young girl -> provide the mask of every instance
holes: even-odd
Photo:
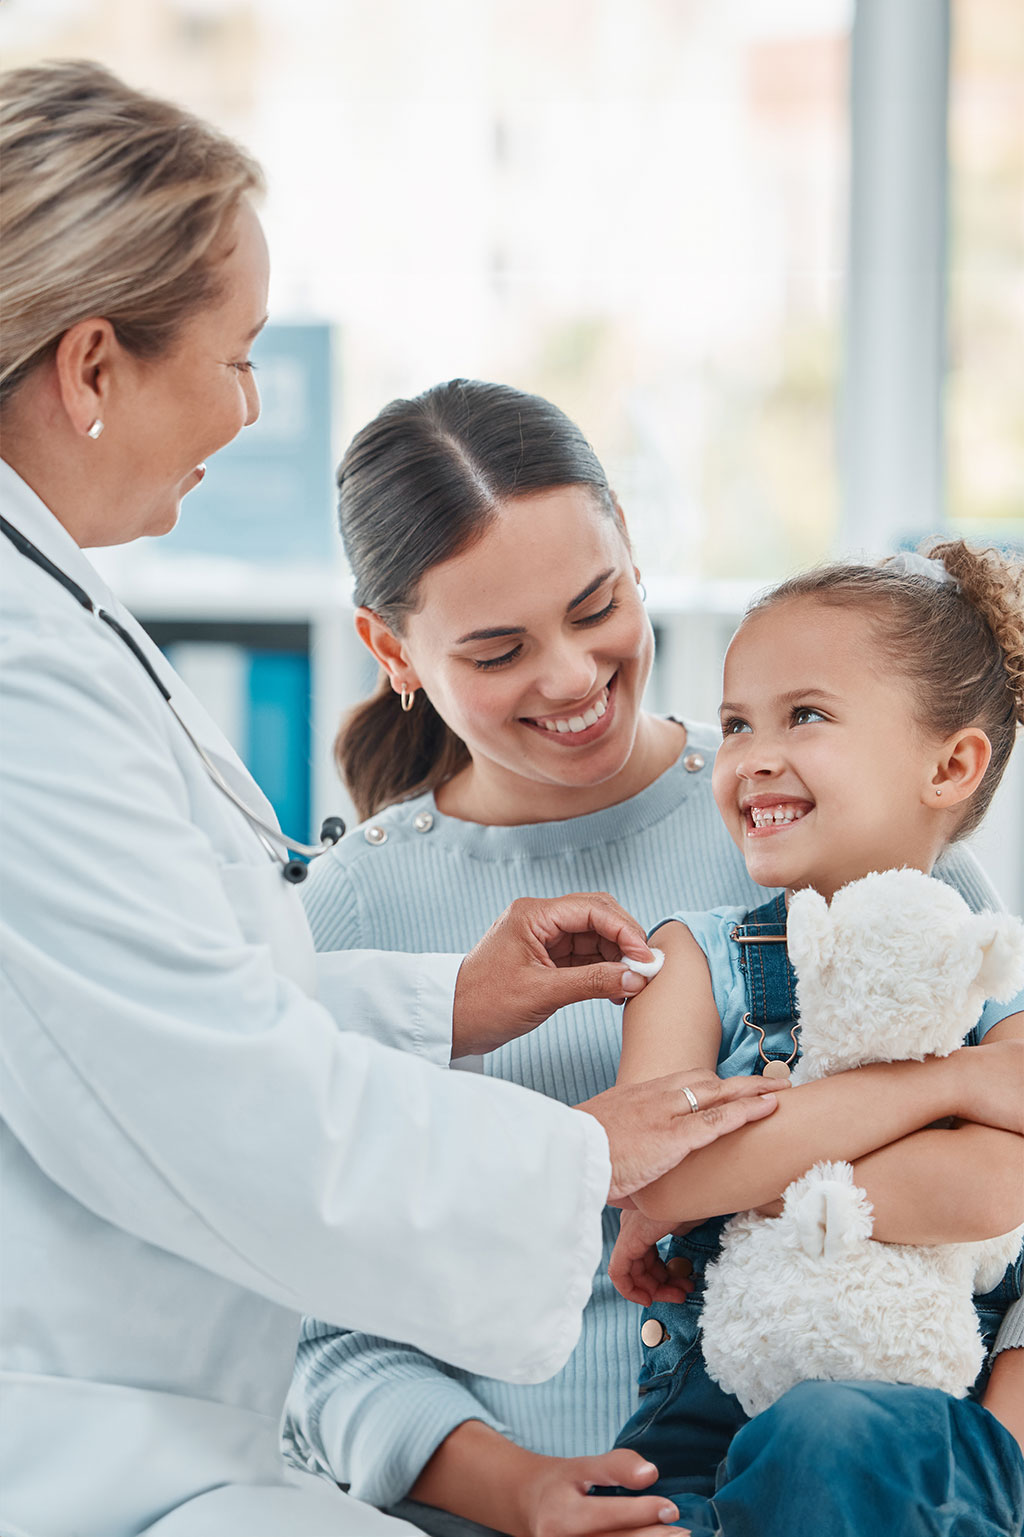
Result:
[[[880,869],[909,866],[929,873],[943,848],[976,829],[1004,770],[1024,708],[1024,567],[991,551],[975,552],[959,541],[935,546],[930,559],[900,555],[876,567],[836,565],[788,580],[752,607],[728,649],[713,788],[718,809],[757,884],[790,892],[810,885],[828,899],[843,885]],[[783,1096],[774,1123],[758,1129],[755,1165],[743,1130],[730,1143],[730,1166],[704,1178],[700,1153],[640,1194],[637,1213],[626,1213],[611,1269],[623,1295],[651,1302],[642,1325],[641,1405],[618,1440],[650,1458],[689,1529],[735,1537],[812,1533],[825,1537],[898,1529],[908,1534],[1019,1532],[1024,1504],[1024,1461],[1013,1434],[1024,1436],[1024,1349],[1000,1352],[981,1402],[899,1384],[805,1382],[747,1425],[737,1403],[705,1375],[698,1331],[702,1271],[717,1249],[723,1211],[771,1204],[807,1164],[805,1129],[794,1139],[792,1115],[810,1085]],[[738,908],[675,915],[656,931],[666,958],[662,973],[626,1011],[620,1082],[639,1081],[683,1065],[785,1076],[800,1050],[786,962],[743,965],[735,926],[785,920],[777,898],[749,914]],[[863,1156],[840,1150],[857,1141],[857,1126],[835,1121],[834,1156],[855,1158],[856,1179],[873,1202],[877,1240],[920,1244],[965,1241],[1007,1232],[1024,1218],[1021,1137],[979,1124],[922,1130]],[[987,1005],[973,1038],[1024,1041],[1024,994],[1005,1006]],[[982,1323],[991,1336],[1020,1284],[1020,1261],[982,1305]],[[672,1226],[676,1231],[665,1263],[649,1245]]]

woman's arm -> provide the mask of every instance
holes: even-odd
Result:
[[[656,1470],[637,1453],[625,1449],[579,1458],[552,1457],[525,1450],[499,1432],[483,1405],[439,1363],[412,1348],[306,1320],[284,1430],[301,1466],[322,1468],[366,1502],[387,1508],[406,1496],[518,1537],[565,1537],[650,1527],[676,1518],[676,1507],[661,1495],[625,1500],[588,1496],[589,1486],[620,1485],[640,1492],[656,1478]]]
[[[997,1418],[1015,1438],[1024,1454],[1024,1348],[1003,1349],[996,1358],[982,1401],[985,1408]]]
[[[984,1407],[998,1419],[1016,1439],[1024,1452],[1024,1300],[1018,1298],[1008,1309],[1004,1316],[993,1348],[996,1354],[989,1380],[982,1400]]]
[[[312,1318],[304,1319],[286,1411],[285,1440],[296,1448],[300,1465],[319,1467],[368,1503],[386,1507],[404,1497],[430,1455],[456,1425],[468,1419],[497,1423],[463,1378],[415,1347],[357,1331],[347,1331]]]
[[[674,1520],[679,1511],[664,1495],[626,1499],[613,1496],[589,1496],[588,1488],[619,1485],[640,1491],[656,1478],[655,1468],[635,1452],[623,1449],[588,1457],[560,1458],[534,1453],[517,1446],[486,1425],[470,1420],[458,1426],[441,1444],[410,1491],[410,1498],[517,1537],[569,1537],[575,1533],[597,1534],[651,1528]]]

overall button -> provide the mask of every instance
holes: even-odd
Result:
[[[648,1318],[642,1325],[640,1333],[642,1342],[645,1346],[652,1348],[658,1346],[669,1338],[667,1333],[660,1321],[654,1318]]]
[[[432,813],[424,810],[419,812],[414,818],[413,825],[416,831],[421,833],[425,833],[431,830],[434,820]]]
[[[705,758],[700,752],[692,752],[685,755],[683,761],[683,765],[687,772],[694,773],[700,771],[705,765]]]
[[[762,1076],[769,1079],[786,1080],[790,1078],[790,1069],[786,1062],[779,1060],[769,1060],[764,1067]]]
[[[378,825],[372,825],[364,830],[364,837],[366,841],[372,845],[380,845],[387,841],[388,834],[385,828]]]
[[[690,1258],[684,1255],[679,1255],[671,1257],[666,1263],[666,1269],[673,1278],[689,1278],[693,1272],[693,1264]]]

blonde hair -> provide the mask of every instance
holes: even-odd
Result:
[[[980,824],[1008,762],[1019,724],[1024,722],[1024,561],[991,548],[974,548],[960,539],[933,543],[921,552],[941,564],[953,580],[947,584],[907,569],[894,557],[873,566],[838,563],[819,567],[786,580],[751,604],[748,615],[791,599],[808,597],[827,605],[868,609],[887,663],[911,683],[921,726],[942,739],[967,726],[979,726],[989,739],[993,753],[983,779],[956,824],[950,842],[964,838]]]
[[[103,67],[87,61],[65,61],[14,70],[0,77],[0,193],[3,203],[3,239],[0,245],[0,290],[3,306],[3,331],[0,340],[0,398],[9,398],[34,368],[55,351],[62,335],[78,321],[94,316],[108,319],[123,347],[139,357],[155,357],[164,353],[190,315],[218,298],[219,237],[245,193],[262,191],[264,177],[257,163],[231,140],[179,107],[131,89]]]

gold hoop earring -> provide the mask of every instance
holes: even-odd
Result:
[[[404,684],[401,686],[401,708],[404,713],[408,713],[412,710],[416,693],[416,689],[408,690]]]

